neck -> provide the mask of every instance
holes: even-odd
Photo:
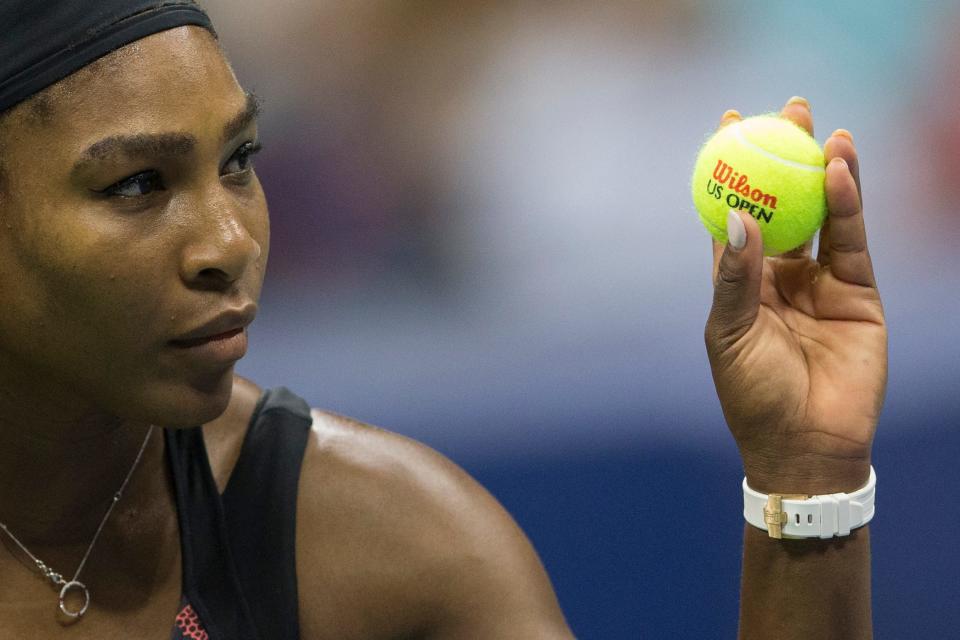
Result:
[[[108,520],[103,521],[112,499],[131,469],[151,425],[123,418],[84,399],[83,395],[40,379],[11,373],[16,371],[0,359],[0,520],[31,553],[68,580],[74,576],[101,523],[106,522],[78,579],[89,587],[99,609],[139,610],[153,595],[162,591],[175,600],[179,583],[179,535],[172,480],[165,458],[164,440],[160,428],[153,431],[140,460]],[[32,602],[44,597],[51,587],[11,539],[0,530],[0,574],[4,575],[2,600]]]
[[[13,384],[0,373],[0,519],[26,547],[59,547],[88,544],[106,512],[113,495],[117,492],[131,468],[149,429],[149,425],[128,421],[92,406],[74,395],[46,387]],[[163,479],[163,442],[156,428],[144,454],[111,518],[121,509],[142,506],[165,489]]]

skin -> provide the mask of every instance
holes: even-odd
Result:
[[[221,489],[228,481],[260,389],[234,375],[232,364],[204,365],[180,359],[167,343],[226,309],[257,303],[269,246],[267,206],[258,180],[237,153],[257,137],[255,121],[237,123],[250,104],[214,40],[203,29],[184,27],[145,38],[112,54],[10,113],[0,139],[6,175],[0,195],[0,292],[6,304],[0,327],[0,517],[42,559],[65,574],[73,571],[151,424],[175,427],[202,424],[214,477]],[[527,539],[493,498],[455,465],[421,444],[329,412],[316,411],[299,483],[297,558],[303,638],[571,638],[547,577]],[[748,247],[719,259],[717,295],[706,335],[721,401],[755,488],[818,487],[789,461],[803,455],[824,473],[815,479],[833,489],[859,481],[858,470],[869,457],[869,438],[857,430],[850,450],[851,415],[873,437],[866,411],[839,414],[847,399],[813,392],[822,370],[844,379],[870,352],[877,316],[862,288],[845,280],[852,257],[836,255],[819,280],[841,279],[815,308],[828,314],[802,326],[822,342],[837,328],[845,332],[843,345],[809,354],[807,365],[759,396],[755,405],[738,399],[781,366],[755,348],[762,336],[802,366],[795,333],[777,328],[754,294],[769,263],[759,255],[758,228],[747,219]],[[155,435],[82,576],[95,600],[81,623],[69,625],[56,620],[54,591],[24,564],[15,549],[0,555],[0,630],[12,637],[169,637],[180,594],[180,556],[175,507],[161,439]],[[744,591],[787,565],[785,548],[747,537]],[[830,165],[832,243],[852,248],[843,207],[855,193],[853,178]],[[104,139],[160,134],[146,154],[105,154]],[[93,193],[148,170],[156,173],[123,191],[109,196]],[[792,596],[778,582],[772,594],[800,603],[818,588],[814,581]],[[795,300],[779,310],[800,313],[811,294],[797,283]],[[760,611],[744,614],[744,626],[759,624],[774,618]],[[790,413],[809,398],[810,410]],[[872,322],[858,316],[872,308]],[[844,348],[852,339],[864,349]]]
[[[873,442],[887,381],[887,329],[868,248],[863,216],[858,157],[850,133],[838,129],[825,143],[826,172],[825,183],[829,214],[820,235],[817,259],[812,258],[810,244],[780,257],[763,258],[759,224],[747,214],[740,213],[748,240],[741,250],[714,242],[714,302],[705,332],[708,353],[723,412],[741,453],[748,485],[761,492],[812,495],[854,491],[867,483]],[[829,540],[771,540],[765,532],[745,524],[740,624],[740,638],[871,639],[869,525],[856,530],[851,536]],[[780,114],[813,133],[811,107],[802,99],[793,99]],[[724,114],[721,127],[741,118],[735,111]]]
[[[6,172],[0,204],[0,292],[8,308],[0,322],[0,499],[3,519],[34,554],[63,573],[72,575],[115,490],[119,487],[151,423],[172,427],[208,423],[228,409],[234,384],[231,366],[213,366],[187,361],[166,342],[200,326],[225,308],[245,306],[258,298],[267,254],[268,230],[265,201],[255,176],[230,160],[241,143],[256,136],[255,122],[223,139],[224,125],[243,112],[247,100],[209,36],[180,29],[132,44],[56,85],[36,103],[17,109],[6,118],[2,146]],[[159,434],[155,434],[121,504],[114,513],[83,576],[98,602],[83,623],[65,629],[53,618],[52,588],[23,567],[18,556],[3,554],[0,627],[18,637],[120,637],[119,629],[139,629],[138,637],[155,637],[171,627],[177,605],[180,578],[176,520]],[[161,133],[193,138],[191,152],[140,157],[106,153],[102,141],[111,137]],[[167,188],[144,198],[107,197],[96,192],[147,168],[161,172]]]
[[[714,379],[728,425],[739,446],[750,486],[764,492],[800,493],[853,490],[864,485],[868,477],[872,443],[885,393],[887,377],[887,328],[866,239],[860,191],[859,161],[850,133],[839,129],[825,143],[826,174],[825,181],[829,215],[820,234],[818,256],[811,258],[811,243],[780,257],[763,258],[759,225],[749,214],[741,213],[749,240],[741,253],[713,241],[715,297],[705,333]],[[781,114],[813,134],[812,113],[804,100],[786,104]],[[738,113],[728,111],[721,120],[721,127],[741,118]]]
[[[224,136],[224,130],[244,114],[249,102],[213,38],[203,29],[185,27],[144,38],[78,73],[5,118],[1,145],[6,172],[0,204],[0,293],[6,302],[0,330],[0,516],[37,557],[71,576],[152,423],[172,427],[203,424],[214,477],[222,489],[228,480],[261,389],[233,375],[232,364],[211,366],[183,360],[167,343],[227,309],[253,304],[259,299],[269,239],[267,206],[256,176],[236,154],[258,136],[254,119]],[[340,416],[317,411],[303,462],[298,508],[297,550],[303,638],[495,637],[516,634],[547,638],[571,638],[545,572],[528,541],[494,499],[455,465],[422,445]],[[13,637],[168,637],[179,605],[181,569],[176,511],[161,438],[155,434],[121,502],[113,513],[82,576],[94,597],[93,606],[80,623],[70,625],[55,616],[55,591],[22,561],[24,557],[4,538],[11,552],[0,554],[0,630]],[[147,152],[111,151],[106,139],[154,136]],[[149,169],[153,174],[109,197],[96,193]]]

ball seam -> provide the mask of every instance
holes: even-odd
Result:
[[[824,167],[788,160],[768,151],[746,139],[741,130],[738,128],[732,131],[737,140],[746,147],[770,159],[781,163],[790,167],[808,171],[821,172],[825,171]]]

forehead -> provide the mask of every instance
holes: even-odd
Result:
[[[218,44],[209,32],[199,27],[186,26],[155,34],[119,49],[61,81],[15,111],[11,123],[15,129],[31,133],[32,144],[39,146],[42,138],[56,139],[61,151],[74,146],[78,148],[96,139],[111,135],[176,130],[202,130],[207,127],[223,127],[223,118],[229,118],[244,107],[246,98]]]

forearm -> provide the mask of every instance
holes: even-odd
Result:
[[[746,523],[743,536],[743,571],[740,588],[740,640],[794,639],[843,640],[868,640],[873,637],[870,602],[870,536],[869,525],[853,529],[850,535],[823,540],[818,538],[796,539],[773,539],[765,531]],[[767,493],[778,484],[798,493],[823,494],[839,491],[850,492],[865,484],[861,467],[848,480],[835,482],[824,479],[835,475],[826,474],[814,481],[769,481],[748,473],[748,485]]]
[[[869,525],[854,529],[848,536],[826,540],[814,539],[771,539],[764,530],[745,524],[741,590],[739,639],[744,640],[784,640],[816,638],[822,640],[867,640],[872,638]]]

